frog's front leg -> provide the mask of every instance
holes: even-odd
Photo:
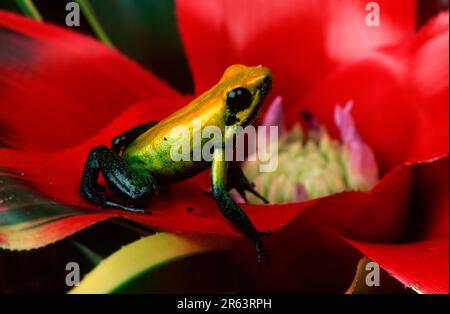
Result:
[[[150,173],[138,165],[129,165],[115,152],[104,146],[98,146],[91,150],[85,164],[80,189],[80,195],[85,199],[99,205],[104,208],[111,208],[122,209],[127,211],[145,213],[145,210],[131,206],[120,204],[108,198],[102,194],[97,182],[100,171],[101,172],[108,187],[119,196],[133,204],[139,204],[150,196],[155,193],[155,182]]]
[[[226,188],[226,180],[228,164],[225,160],[225,154],[223,149],[215,149],[213,153],[213,157],[211,170],[212,188],[212,194],[218,206],[225,218],[233,224],[236,228],[242,232],[255,243],[257,252],[258,262],[262,262],[264,258],[268,267],[269,264],[260,235],[263,234],[268,234],[268,232],[258,232],[249,218],[243,210],[232,199],[227,193]]]

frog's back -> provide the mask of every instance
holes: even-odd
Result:
[[[135,140],[130,145],[124,152],[123,157],[129,163],[140,163],[160,181],[173,182],[180,181],[195,175],[208,167],[208,162],[200,160],[194,161],[193,151],[197,150],[201,153],[201,147],[194,147],[193,138],[197,136],[201,139],[201,146],[206,140],[202,138],[201,133],[205,126],[210,125],[218,126],[223,128],[222,116],[215,114],[217,109],[212,103],[212,98],[210,94],[206,93],[194,101],[169,116],[144,133]],[[189,147],[190,155],[188,160],[175,160],[170,152],[175,147]],[[200,127],[195,128],[193,123],[200,123]]]

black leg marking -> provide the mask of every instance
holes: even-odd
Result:
[[[151,121],[153,122],[148,122],[137,126],[132,128],[132,129],[126,131],[112,139],[111,144],[111,148],[114,152],[118,153],[123,149],[127,147],[138,137],[157,124],[158,122]]]
[[[227,173],[226,190],[228,191],[235,188],[238,193],[242,196],[246,203],[248,202],[245,192],[246,191],[250,192],[258,198],[262,200],[265,204],[269,203],[267,199],[256,191],[254,188],[254,184],[247,179],[240,166],[237,162],[229,162],[229,168]]]
[[[117,153],[104,146],[98,146],[91,150],[85,164],[80,190],[80,195],[85,199],[106,208],[111,208],[122,209],[128,211],[145,213],[145,210],[132,206],[122,205],[105,197],[102,193],[97,182],[100,171],[101,172],[108,187],[118,195],[128,201],[134,204],[138,204],[146,199],[151,195],[155,193],[155,187],[153,177],[144,169],[142,169],[137,166],[131,167],[126,164]]]
[[[260,238],[261,235],[267,235],[271,232],[258,232],[246,214],[228,195],[225,191],[215,190],[214,189],[213,194],[218,206],[225,218],[233,224],[236,228],[242,232],[254,242],[256,247],[257,257],[259,264],[265,259],[267,267],[269,267],[270,263],[267,255],[264,248],[262,240]]]

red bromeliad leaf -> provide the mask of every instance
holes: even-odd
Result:
[[[127,107],[139,100],[173,96],[177,94],[160,81],[117,52],[90,38],[49,25],[40,23],[8,13],[0,11],[0,120],[1,144],[7,146],[40,151],[61,149],[78,143],[93,135],[113,118]]]
[[[176,4],[180,31],[193,74],[197,93],[203,91],[213,84],[229,64],[238,63],[253,65],[262,64],[273,70],[274,76],[274,86],[272,95],[282,95],[285,103],[290,104],[311,88],[327,73],[347,61],[352,60],[377,47],[398,42],[413,35],[414,30],[416,9],[415,1],[376,1],[382,9],[383,22],[380,27],[368,27],[365,22],[367,12],[365,8],[367,1],[302,1],[281,1],[273,0],[261,2],[257,0],[237,2],[225,0],[215,1],[200,1],[178,0]]]
[[[364,242],[351,240],[351,244],[365,254],[369,256],[392,275],[409,287],[420,293],[449,293],[449,269],[448,265],[449,255],[449,229],[448,192],[449,188],[448,165],[448,157],[431,163],[425,164],[414,172],[414,187],[410,206],[409,237],[402,242],[393,244]]]
[[[448,234],[436,239],[416,241],[411,243],[389,244],[383,244],[349,241],[353,246],[363,253],[369,256],[391,275],[401,281],[405,286],[410,288],[419,293],[436,294],[448,294],[449,289],[448,276],[448,261],[449,257],[448,242]]]
[[[360,254],[347,243],[333,233],[326,229],[308,215],[301,214],[282,229],[271,236],[264,238],[266,248],[269,254],[271,265],[269,269],[255,265],[252,245],[246,241],[236,240],[234,244],[233,253],[243,292],[263,293],[335,293],[344,292],[351,282]],[[341,208],[335,208],[338,212]]]
[[[344,291],[349,285],[361,252],[377,263],[406,286],[425,293],[449,293],[448,271],[448,229],[448,157],[426,163],[401,166],[388,175],[369,193],[343,193],[319,199],[306,208],[285,227],[272,236],[265,239],[266,246],[272,257],[270,270],[259,268],[254,266],[254,255],[248,242],[237,241],[234,251],[243,286],[251,292],[306,292],[323,291],[324,286],[329,292]],[[405,193],[399,186],[403,184],[409,185],[407,189],[413,192],[405,199],[391,195],[398,192]],[[278,211],[284,211],[283,205],[278,205]]]
[[[430,21],[418,35],[411,48],[413,55],[410,65],[408,76],[412,82],[410,87],[413,92],[412,96],[414,100],[412,104],[422,117],[418,123],[419,127],[414,135],[419,141],[410,150],[410,160],[417,160],[429,158],[442,154],[448,153],[448,147],[449,109],[448,105],[449,77],[449,17],[448,12],[440,14],[437,18]]]
[[[338,134],[333,122],[333,113],[336,103],[344,103],[351,99],[355,102],[352,111],[359,133],[374,151],[380,167],[384,173],[401,163],[421,161],[448,154],[448,88],[449,84],[448,67],[448,13],[443,13],[418,33],[418,36],[410,41],[383,51],[373,52],[366,57],[339,69],[328,76],[307,95],[288,111],[287,117],[292,125],[299,107],[308,108],[317,116],[318,120],[324,122],[332,134]]]

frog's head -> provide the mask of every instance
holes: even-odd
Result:
[[[262,66],[250,67],[238,64],[228,67],[224,73],[218,85],[222,87],[220,91],[224,100],[225,106],[224,110],[225,126],[240,126],[244,127],[250,125],[256,118],[264,100],[271,89],[272,83],[272,75],[270,70]]]

